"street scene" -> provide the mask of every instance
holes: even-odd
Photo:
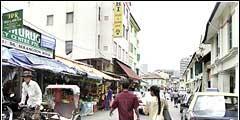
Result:
[[[1,1],[1,84],[1,120],[8,120],[238,120],[239,94],[239,1],[230,2],[206,1],[80,1]]]

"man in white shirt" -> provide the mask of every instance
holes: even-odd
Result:
[[[38,114],[40,111],[40,107],[42,100],[42,92],[37,82],[36,82],[32,80],[32,76],[33,76],[31,71],[24,71],[23,76],[22,76],[24,80],[23,84],[22,85],[22,94],[21,103],[20,101],[19,106],[23,105],[24,104],[26,100],[26,96],[28,95],[27,105],[33,108],[35,108],[35,114]]]

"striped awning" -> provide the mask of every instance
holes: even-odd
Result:
[[[88,77],[91,78],[101,79],[114,80],[119,80],[119,79],[111,77],[112,76],[107,75],[104,73],[90,66],[85,64],[78,61],[71,60],[60,56],[56,56],[55,59],[60,61],[69,66],[73,67],[82,71],[86,72]]]

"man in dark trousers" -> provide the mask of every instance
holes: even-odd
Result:
[[[112,112],[117,108],[118,108],[119,118],[119,120],[134,120],[134,115],[133,110],[135,111],[137,118],[137,120],[139,120],[139,114],[137,109],[139,105],[138,99],[137,96],[130,92],[128,90],[130,83],[127,81],[126,81],[122,84],[123,90],[123,91],[117,95],[115,100],[114,101],[112,105],[112,107],[110,111],[110,116],[112,116]]]

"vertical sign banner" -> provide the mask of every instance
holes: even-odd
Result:
[[[113,31],[114,29],[113,33],[114,37],[122,37],[123,33],[123,28],[122,30],[123,23],[122,18],[123,20],[122,16],[123,12],[122,4],[124,3],[120,2],[115,2],[114,5],[114,24],[113,28],[114,26]]]
[[[18,11],[7,12],[9,13],[4,13],[2,17],[3,23],[3,30],[11,30],[21,28],[23,27],[23,10],[16,10]]]

